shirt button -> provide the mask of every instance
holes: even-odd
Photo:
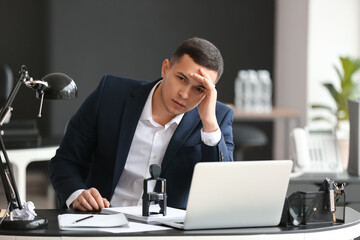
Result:
[[[156,159],[157,157],[157,155],[153,155],[153,157],[151,158]]]

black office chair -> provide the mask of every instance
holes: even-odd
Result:
[[[233,140],[235,145],[234,158],[235,161],[240,161],[245,160],[244,157],[244,152],[251,149],[264,146],[267,144],[267,137],[263,131],[256,127],[245,124],[238,123],[234,123],[233,126]]]

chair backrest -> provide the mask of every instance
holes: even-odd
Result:
[[[5,64],[1,65],[0,66],[0,108],[3,106],[7,99],[10,94],[13,87],[13,74],[9,66]]]
[[[260,129],[256,127],[246,124],[238,123],[234,123],[233,126],[233,141],[235,145],[234,158],[235,161],[239,161],[244,160],[244,151],[254,148],[264,146],[266,145],[268,141],[267,137],[264,132]]]

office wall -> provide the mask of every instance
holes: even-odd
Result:
[[[322,84],[325,82],[332,82],[336,88],[340,90],[340,82],[337,74],[334,68],[335,65],[340,69],[342,69],[339,57],[344,56],[360,58],[360,1],[356,0],[347,0],[345,5],[344,1],[333,0],[309,1],[309,16],[308,61],[308,106],[315,103],[327,105],[335,109],[336,103]],[[309,107],[309,116],[306,123],[314,125],[316,123],[311,122],[311,117],[319,115],[319,111],[312,111]],[[333,117],[326,111],[321,113],[327,117]],[[323,125],[330,125],[326,122],[317,123],[316,126]],[[360,82],[360,73],[356,79]],[[331,119],[335,122],[335,118]]]
[[[38,79],[44,76],[46,71],[47,36],[47,9],[46,0],[18,0],[14,1],[8,0],[0,0],[0,64],[8,64],[13,72],[14,81],[18,80],[18,75],[21,65],[26,65],[29,71],[30,76]],[[13,104],[14,110],[12,114],[12,119],[36,119],[45,130],[49,127],[49,119],[46,113],[42,119],[37,119],[37,115],[39,108],[39,101],[35,97],[35,92],[22,85]],[[44,107],[45,113],[49,106],[45,103]]]
[[[177,1],[155,0],[101,0],[51,0],[47,1],[25,0],[14,1],[8,0],[0,0],[0,9],[8,15],[0,16],[0,24],[6,25],[8,30],[14,31],[14,36],[21,38],[22,27],[26,25],[26,29],[34,29],[42,33],[31,35],[31,40],[27,42],[28,54],[32,59],[24,58],[20,51],[6,52],[0,60],[7,62],[11,54],[17,61],[31,65],[39,62],[38,70],[31,66],[32,73],[40,77],[49,72],[64,72],[75,80],[79,89],[79,98],[73,101],[48,101],[45,105],[44,116],[50,118],[39,127],[43,135],[62,134],[66,123],[83,101],[97,85],[104,74],[112,74],[134,78],[153,80],[159,78],[161,64],[164,58],[169,58],[177,46],[188,37],[197,36],[209,39],[222,51],[225,62],[225,72],[217,86],[219,100],[229,103],[233,102],[233,88],[234,80],[239,69],[266,69],[273,73],[274,13],[274,1],[250,0],[229,0],[225,1],[211,0],[191,0]],[[16,42],[6,41],[0,37],[0,52],[9,47],[14,49],[18,47]],[[10,21],[4,17],[16,13],[16,7],[26,11],[25,17],[19,13],[19,20],[12,16]],[[272,123],[263,123],[259,126],[272,138]],[[271,145],[264,150],[267,158],[271,157]],[[14,63],[14,70],[20,64]],[[25,114],[20,117],[31,117]],[[30,98],[23,98],[28,102]]]
[[[276,0],[275,40],[275,65],[274,69],[275,89],[275,107],[296,109],[299,113],[301,118],[301,126],[304,126],[307,115],[307,82],[308,30],[308,0],[300,1]],[[281,144],[285,135],[290,135],[285,130],[283,122],[277,122],[274,127],[274,147],[274,159],[282,159],[286,151],[284,144]],[[284,156],[288,158],[291,156]]]
[[[54,109],[52,132],[59,132],[59,127],[67,117],[57,113],[62,112],[69,106],[68,112],[73,112],[84,99],[97,85],[103,74],[108,73],[135,78],[154,80],[160,76],[160,69],[163,59],[169,58],[179,43],[188,37],[197,36],[207,38],[220,48],[225,60],[225,72],[218,85],[219,99],[224,102],[233,102],[233,83],[237,70],[241,68],[264,68],[272,71],[273,51],[273,1],[227,1],[221,2],[213,0],[209,1],[166,1],[158,0],[146,1],[140,0],[110,1],[62,1],[52,0],[51,5],[51,48],[50,71],[62,71],[67,73],[75,79],[79,87],[79,99],[74,103],[69,104],[57,103]]]
[[[315,112],[311,110],[311,104],[317,103],[326,104],[333,106],[335,105],[330,95],[322,85],[323,82],[328,81],[339,87],[339,81],[333,66],[335,65],[340,66],[339,56],[345,56],[360,57],[360,2],[356,0],[343,1],[337,0],[322,0],[312,1],[308,0],[298,1],[276,0],[275,41],[275,63],[274,72],[276,85],[275,86],[276,95],[275,98],[276,106],[296,109],[300,112],[301,120],[301,126],[313,125],[311,118]],[[275,141],[274,159],[278,158],[284,154],[284,147],[280,143],[284,135],[283,128],[280,123],[275,125],[274,130],[276,132]],[[320,127],[328,126],[321,122]]]

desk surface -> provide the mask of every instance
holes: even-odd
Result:
[[[226,104],[234,110],[234,120],[244,120],[242,121],[255,119],[258,120],[272,120],[286,118],[292,118],[296,119],[301,117],[299,111],[293,109],[281,108],[274,108],[269,112],[248,112],[237,109],[232,105],[230,104]]]
[[[29,149],[44,148],[46,147],[59,146],[63,136],[59,135],[55,135],[57,136],[45,137],[39,137],[39,140],[36,142],[32,142],[28,144],[24,145],[11,146],[11,144],[8,148],[6,141],[4,141],[4,142],[6,149],[6,150],[10,150]]]
[[[0,235],[9,235],[46,237],[75,236],[80,238],[93,237],[99,237],[109,236],[121,238],[130,236],[139,238],[144,237],[162,237],[166,236],[169,238],[173,237],[177,239],[190,237],[213,236],[223,236],[220,238],[232,237],[237,236],[242,239],[247,236],[261,235],[262,237],[269,236],[269,238],[276,239],[280,236],[286,237],[287,240],[291,235],[291,239],[304,239],[304,235],[311,235],[322,234],[320,239],[323,239],[325,233],[328,240],[335,236],[340,236],[344,237],[344,234],[348,234],[345,238],[353,238],[360,234],[360,213],[350,208],[346,208],[346,216],[345,223],[322,227],[316,226],[290,227],[267,227],[247,228],[225,229],[203,230],[199,230],[185,231],[173,229],[161,231],[144,232],[136,233],[125,233],[117,234],[102,232],[90,232],[68,231],[60,231],[58,227],[57,215],[68,212],[68,210],[37,210],[38,215],[47,218],[49,222],[48,229],[25,231],[20,231],[14,232],[12,231],[0,230]]]
[[[322,183],[326,177],[328,177],[332,178],[335,182],[342,183],[348,183],[346,184],[353,183],[359,183],[360,181],[360,176],[353,176],[349,175],[347,171],[345,169],[343,172],[339,173],[305,173],[297,177],[291,178],[290,181],[294,183]]]

